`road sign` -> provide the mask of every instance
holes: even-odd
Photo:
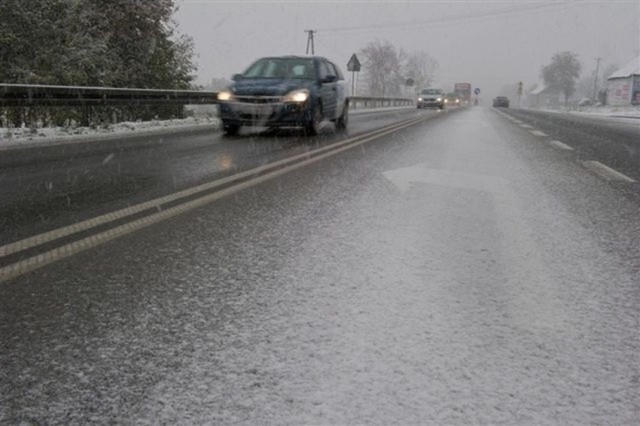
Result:
[[[474,91],[475,95],[477,95],[481,92],[480,88],[475,88]]]
[[[347,70],[351,72],[359,72],[361,69],[361,65],[355,53],[351,56],[351,57],[347,64]]]

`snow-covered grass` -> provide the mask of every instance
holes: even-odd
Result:
[[[66,127],[43,127],[32,129],[26,126],[15,128],[0,127],[0,148],[10,149],[14,147],[36,145],[109,139],[132,135],[139,135],[163,133],[174,133],[195,130],[208,127],[215,131],[221,127],[221,123],[217,115],[217,110],[207,105],[201,106],[195,105],[187,107],[188,113],[193,116],[183,119],[158,120],[131,122],[123,122],[115,124],[107,124],[91,127],[70,126]],[[379,112],[389,112],[400,111],[415,108],[414,106],[402,106],[398,107],[359,108],[351,110],[351,114],[356,115]]]
[[[585,106],[583,107],[579,107],[564,109],[553,109],[543,108],[543,110],[553,112],[566,112],[570,113],[594,115],[605,116],[630,117],[631,118],[640,118],[640,106]]]
[[[123,122],[115,124],[109,124],[93,127],[56,127],[38,128],[33,130],[28,127],[16,128],[0,128],[0,146],[27,145],[54,142],[93,139],[104,139],[105,137],[152,133],[175,132],[205,126],[211,126],[215,129],[219,127],[220,121],[217,117],[209,116],[199,116],[182,119],[158,120],[131,122]]]

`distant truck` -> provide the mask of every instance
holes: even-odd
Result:
[[[460,98],[461,104],[470,104],[472,97],[472,89],[470,83],[454,83],[454,92],[456,92]]]

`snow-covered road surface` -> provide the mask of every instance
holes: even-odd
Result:
[[[489,109],[471,108],[396,133],[100,247],[0,285],[0,423],[251,424],[637,424],[640,407],[640,294],[639,200],[582,167],[569,151],[561,151]]]

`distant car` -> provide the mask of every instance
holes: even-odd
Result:
[[[425,89],[420,92],[417,101],[417,108],[419,109],[427,107],[437,107],[443,109],[445,105],[445,95],[441,89]]]
[[[593,105],[593,101],[591,99],[587,98],[583,98],[579,100],[578,105],[579,106],[589,106]]]
[[[460,97],[455,93],[449,93],[444,97],[444,102],[448,105],[453,105],[457,106],[460,105]]]
[[[500,107],[509,108],[509,100],[507,97],[503,96],[497,96],[493,101],[493,107]]]
[[[218,93],[219,110],[225,134],[232,135],[237,133],[241,126],[250,125],[273,127],[302,127],[310,134],[316,134],[322,121],[329,120],[335,123],[337,129],[346,129],[348,122],[348,112],[349,106],[348,89],[341,71],[335,64],[322,57],[283,56],[261,58],[248,67],[244,73],[234,75],[233,82],[228,89]]]

